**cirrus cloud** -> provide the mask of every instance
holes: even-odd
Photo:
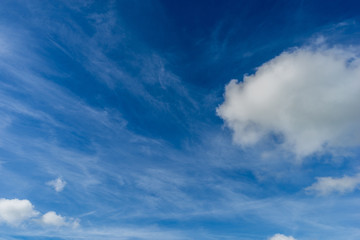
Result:
[[[301,157],[332,148],[360,146],[360,59],[353,49],[337,48],[321,48],[313,49],[309,47],[303,47],[293,51],[285,52],[260,66],[254,75],[245,76],[243,81],[233,80],[226,86],[224,103],[217,108],[217,113],[225,122],[228,127],[233,130],[233,137],[235,142],[244,146],[256,144],[267,135],[276,133],[284,137],[283,147]]]

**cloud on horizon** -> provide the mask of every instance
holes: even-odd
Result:
[[[290,236],[286,236],[282,234],[276,234],[270,238],[268,239],[271,240],[296,240],[294,237]]]
[[[360,139],[359,135],[360,129],[360,94],[360,59],[355,49],[337,47],[332,48],[320,47],[315,48],[303,47],[291,51],[287,51],[260,66],[253,75],[245,76],[242,82],[233,79],[226,87],[224,96],[225,100],[217,109],[217,114],[224,120],[226,124],[233,132],[233,141],[243,146],[248,146],[256,144],[269,135],[273,134],[280,136],[282,147],[300,157],[308,156],[314,153],[325,151],[335,148],[351,147],[360,145]]]

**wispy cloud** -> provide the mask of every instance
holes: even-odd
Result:
[[[16,240],[17,238],[25,236],[29,239],[48,238],[53,238],[70,239],[79,240],[84,238],[97,240],[108,239],[112,240],[123,239],[129,239],[133,238],[147,240],[152,240],[156,239],[163,240],[182,240],[193,239],[194,235],[199,235],[199,237],[207,236],[204,234],[195,234],[192,236],[183,232],[172,230],[165,230],[155,226],[151,227],[118,227],[114,228],[110,227],[84,228],[73,229],[69,228],[65,231],[52,228],[48,228],[45,230],[40,231],[38,230],[34,230],[30,231],[24,230],[20,234],[15,232],[10,234],[4,234],[6,237],[6,239],[12,239],[13,236]],[[205,239],[214,239],[212,238],[202,238]]]
[[[46,184],[53,187],[56,192],[60,192],[63,191],[63,190],[67,183],[63,179],[59,177],[59,178],[56,179],[48,182]]]

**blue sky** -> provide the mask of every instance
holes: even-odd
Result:
[[[172,239],[277,240],[356,240],[360,238],[359,220],[360,152],[360,4],[355,1],[231,1],[184,1],[150,0],[116,1],[29,1],[3,0],[0,11],[0,240],[35,239],[67,240],[90,239],[168,240]]]

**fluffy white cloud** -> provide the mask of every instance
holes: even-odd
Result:
[[[40,213],[34,210],[34,207],[29,200],[10,199],[6,199],[2,198],[1,200],[0,198],[0,222],[4,222],[11,225],[17,225],[23,222],[24,221],[36,216]]]
[[[49,211],[40,218],[36,218],[40,213],[34,209],[34,207],[30,201],[25,199],[24,200],[14,199],[6,199],[2,198],[0,201],[0,223],[5,223],[13,226],[17,226],[22,223],[32,219],[39,223],[43,224],[45,226],[57,226],[55,227],[66,226],[76,228],[79,226],[79,219],[70,218],[66,218],[62,216],[57,214],[53,211]]]
[[[271,240],[297,240],[291,236],[286,236],[282,234],[276,234],[270,238],[268,239]]]
[[[52,186],[56,192],[61,192],[64,188],[66,184],[66,181],[65,181],[61,178],[60,177],[56,179],[51,181],[47,182],[47,185]]]
[[[341,178],[323,177],[319,177],[315,183],[305,189],[308,193],[313,193],[317,195],[322,195],[320,196],[328,195],[335,192],[342,194],[354,191],[360,184],[360,174],[353,177],[345,176]]]
[[[62,215],[57,215],[56,212],[52,211],[50,211],[48,212],[42,216],[41,221],[43,223],[47,225],[58,226],[63,226],[67,224],[64,217],[60,216]]]
[[[290,52],[285,52],[259,67],[254,75],[244,77],[244,82],[233,80],[226,86],[224,103],[217,108],[217,113],[234,132],[233,137],[235,142],[244,146],[255,144],[268,134],[280,134],[285,138],[282,146],[300,156],[304,156],[329,148],[360,146],[360,59],[353,49],[330,48],[332,49],[319,48],[315,50],[310,48],[300,48]]]
[[[72,226],[73,228],[77,228],[79,225],[79,221],[78,219],[74,219],[72,218],[68,219],[60,215],[53,211],[50,211],[46,213],[41,217],[41,223],[48,226],[60,227],[63,226]]]

